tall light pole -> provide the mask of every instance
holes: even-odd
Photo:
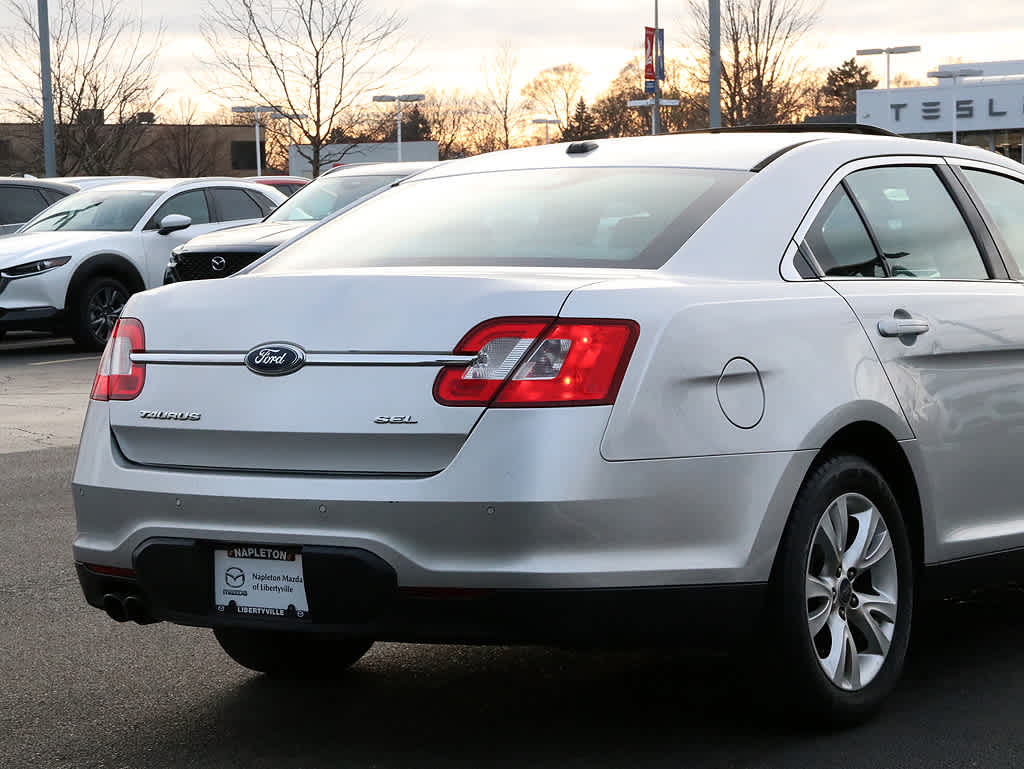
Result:
[[[886,58],[886,89],[890,89],[890,56],[892,55],[912,53],[921,51],[921,45],[910,45],[882,48],[875,48],[859,49],[855,52],[857,56],[864,56],[885,54]]]
[[[983,70],[976,68],[962,68],[954,70],[938,70],[929,72],[927,77],[939,79],[952,79],[951,103],[952,121],[952,143],[958,143],[957,126],[957,90],[958,78],[965,77],[975,77],[984,75]]]
[[[654,50],[656,65],[656,70],[654,84],[654,90],[652,96],[652,135],[657,135],[659,124],[660,81],[658,80],[657,63],[659,54],[658,49],[659,9],[658,0],[654,0],[654,27],[655,31]]]
[[[402,162],[402,102],[417,102],[422,101],[426,98],[424,94],[403,94],[401,95],[377,95],[373,96],[373,102],[396,102],[397,106],[397,161]]]
[[[720,0],[709,0],[709,45],[710,51],[709,94],[709,128],[721,128],[721,63],[720,34]]]
[[[285,119],[303,119],[307,117],[305,114],[287,114],[283,112],[278,107],[268,106],[251,105],[247,106],[234,106],[230,109],[235,113],[253,113],[256,144],[256,162],[257,176],[262,176],[262,154],[260,150],[260,131],[259,114],[266,114],[270,117]]]
[[[544,143],[546,146],[549,142],[549,129],[550,125],[557,125],[559,121],[557,119],[547,118],[536,118],[532,120],[533,124],[544,124],[544,134],[545,138]]]
[[[55,154],[55,134],[50,55],[50,38],[47,0],[38,0],[38,23],[40,48],[42,107],[43,105],[43,140],[45,176],[50,177],[56,176]]]

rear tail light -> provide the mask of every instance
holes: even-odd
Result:
[[[131,353],[145,352],[145,336],[143,326],[139,320],[132,318],[121,318],[116,323],[102,355],[90,398],[98,401],[119,400],[132,400],[141,393],[145,380],[145,365],[131,362]]]
[[[466,406],[518,407],[602,405],[614,402],[639,333],[639,326],[631,320],[504,318],[488,321],[475,327],[454,350],[456,354],[476,354],[476,360],[467,367],[450,366],[442,369],[435,382],[434,397],[441,405]]]

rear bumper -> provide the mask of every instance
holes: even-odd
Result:
[[[237,627],[286,630],[391,641],[434,643],[509,643],[619,645],[670,643],[691,648],[714,648],[749,631],[763,606],[765,584],[593,589],[533,589],[427,590],[397,586],[397,575],[388,564],[367,551],[351,548],[304,548],[303,553],[310,614],[309,620],[256,618],[219,613],[213,608],[212,543],[162,538],[145,543],[135,554],[136,578],[100,576],[78,563],[78,576],[88,604],[101,609],[108,594],[139,596],[146,608],[146,618],[199,627]]]
[[[111,433],[106,404],[93,404],[87,413],[73,486],[78,532],[73,551],[76,561],[132,569],[140,546],[157,539],[359,549],[373,554],[395,572],[398,588],[513,590],[569,590],[765,583],[768,579],[780,537],[796,492],[815,452],[780,452],[609,463],[598,452],[609,408],[492,410],[486,413],[450,464],[435,476],[416,478],[298,475],[166,469],[131,464],[121,455]]]

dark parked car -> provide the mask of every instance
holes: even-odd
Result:
[[[247,266],[279,245],[299,234],[321,220],[369,194],[438,164],[434,162],[389,162],[343,167],[326,173],[300,190],[277,208],[263,222],[197,237],[173,250],[164,278],[164,283],[202,279],[226,277]]]
[[[273,187],[283,194],[289,197],[308,184],[310,180],[303,177],[293,176],[253,176],[246,179]]]
[[[77,191],[78,187],[74,185],[30,178],[13,177],[0,179],[0,236],[16,232],[20,226],[31,219],[38,213],[57,201]]]

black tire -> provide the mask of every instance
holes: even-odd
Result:
[[[236,662],[246,668],[275,677],[288,678],[335,678],[363,657],[373,644],[373,640],[326,638],[309,633],[231,628],[214,628],[214,634],[222,649]]]
[[[132,293],[119,279],[109,276],[100,276],[90,280],[79,290],[70,303],[70,312],[69,323],[71,335],[79,348],[83,350],[98,351],[103,350],[118,315]]]
[[[792,706],[785,719],[792,724],[791,716],[801,719],[798,723],[814,726],[846,726],[861,722],[878,711],[901,677],[910,637],[914,596],[914,568],[911,548],[899,504],[884,478],[872,464],[854,455],[838,455],[825,460],[811,472],[798,494],[781,541],[774,568],[768,606],[769,626],[775,630],[775,649],[782,664],[775,667],[777,693],[783,692]],[[809,613],[813,611],[807,589],[813,542],[824,513],[834,501],[847,494],[861,495],[872,503],[888,530],[897,578],[897,605],[887,656],[867,684],[855,690],[842,689],[826,673],[818,658],[827,654],[814,644],[809,626]],[[854,638],[854,603],[843,610]],[[838,614],[843,603],[835,597],[821,599]],[[830,624],[821,629],[827,642]],[[856,531],[851,526],[847,542],[851,541]],[[860,642],[867,638],[861,631]]]

